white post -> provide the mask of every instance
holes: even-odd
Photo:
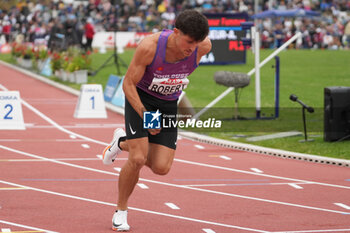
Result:
[[[302,35],[302,33],[301,32],[297,32],[295,35],[286,42],[280,47],[271,54],[266,58],[259,64],[259,68],[261,68],[263,66],[272,59],[279,53],[287,47]],[[254,74],[255,72],[255,68],[254,68],[247,73],[250,76]]]
[[[257,30],[255,30],[254,40],[255,58],[255,93],[256,111],[256,117],[258,118],[260,117],[261,105],[261,96],[260,77],[260,68],[259,64],[260,58],[260,40],[259,31]]]

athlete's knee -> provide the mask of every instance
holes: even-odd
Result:
[[[145,165],[146,161],[146,160],[145,156],[141,155],[136,155],[131,157],[129,157],[128,161],[132,167],[136,169],[140,169]]]
[[[165,175],[169,173],[171,166],[169,165],[164,165],[162,166],[151,166],[151,168],[152,172],[158,175]]]

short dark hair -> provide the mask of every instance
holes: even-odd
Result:
[[[199,12],[195,10],[185,10],[178,15],[175,22],[175,28],[179,29],[180,31],[194,39],[196,41],[202,41],[205,39],[209,32],[208,20],[207,19],[204,15]]]

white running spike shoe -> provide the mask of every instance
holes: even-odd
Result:
[[[103,154],[103,164],[108,165],[113,163],[117,156],[117,155],[121,153],[123,151],[119,148],[118,144],[120,137],[126,136],[126,134],[124,130],[120,128],[119,128],[114,131],[114,136],[112,142],[104,149]]]
[[[112,220],[112,229],[115,231],[129,231],[130,229],[130,227],[127,222],[127,210],[121,211],[122,210],[117,210],[114,214]]]

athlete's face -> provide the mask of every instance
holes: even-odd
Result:
[[[184,56],[187,57],[191,55],[193,53],[200,42],[196,41],[190,37],[191,36],[186,35],[179,30],[175,28],[174,31],[176,33],[177,37],[177,42],[176,40],[177,47]]]

